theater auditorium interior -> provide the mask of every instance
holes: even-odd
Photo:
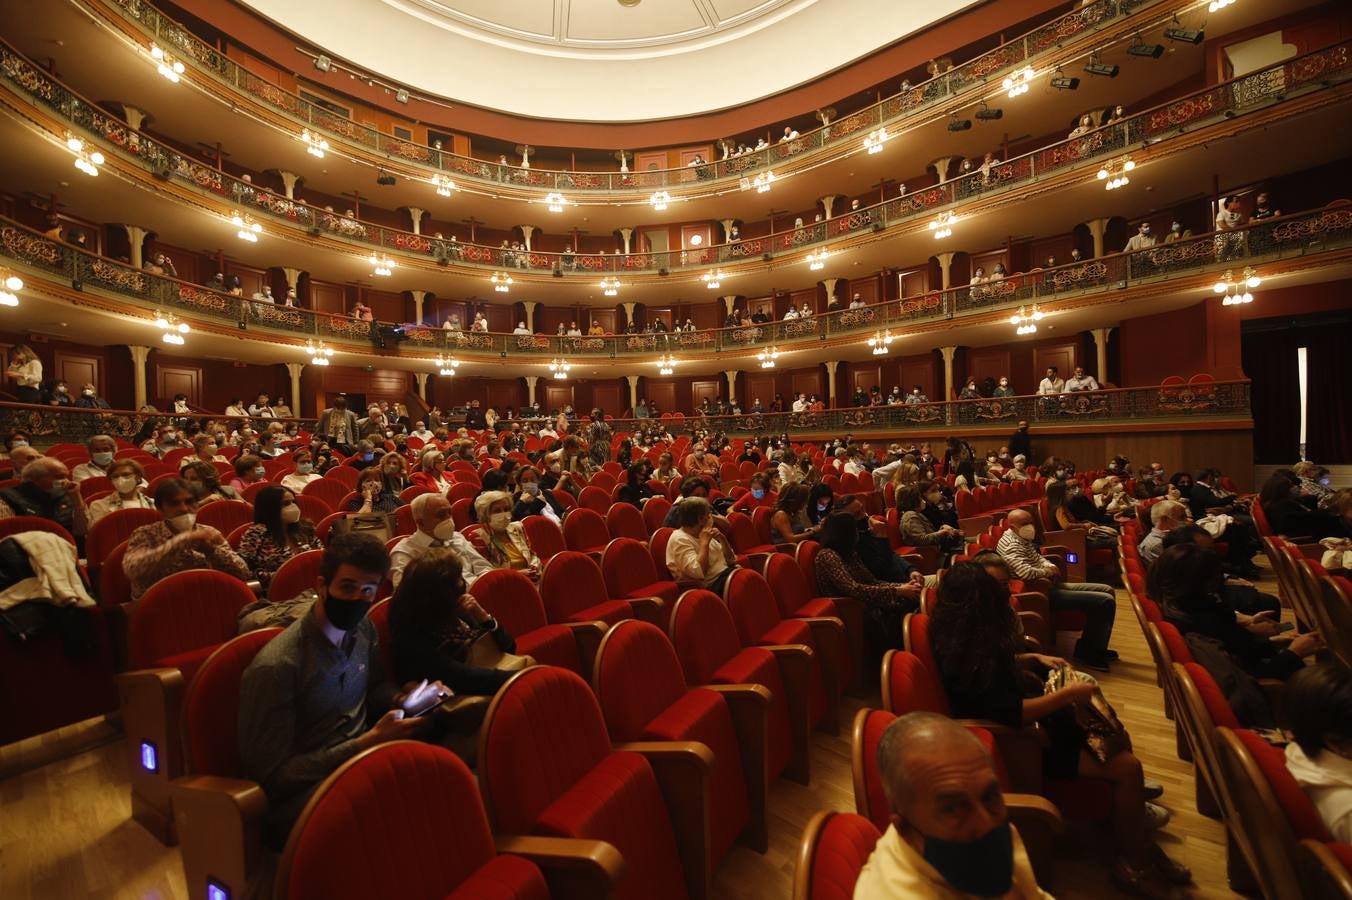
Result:
[[[524,900],[889,900],[893,898],[1352,898],[1352,8],[1345,0],[200,0],[0,0],[0,865],[0,898],[171,900],[520,898]]]

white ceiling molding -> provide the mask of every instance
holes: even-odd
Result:
[[[639,121],[695,115],[748,103],[821,77],[975,4],[975,0],[645,0],[632,7],[610,0],[240,0],[248,6],[326,52],[420,92],[514,114],[547,119],[607,122]]]

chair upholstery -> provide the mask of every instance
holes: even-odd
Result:
[[[518,654],[532,656],[538,663],[562,667],[586,677],[590,675],[592,657],[601,638],[603,627],[595,623],[582,623],[575,627],[565,624],[550,624],[547,620],[543,603],[533,582],[521,572],[505,569],[494,569],[479,577],[470,587],[470,594],[515,638]]]
[[[325,501],[320,498],[302,495],[295,495],[295,502],[300,507],[302,518],[316,524],[329,515],[332,511]]]
[[[580,507],[569,512],[563,522],[563,533],[568,550],[599,555],[610,540],[610,536],[601,514],[587,507]]]
[[[592,683],[612,741],[698,741],[709,747],[715,757],[710,774],[710,860],[716,866],[752,819],[750,795],[755,794],[759,820],[763,829],[765,782],[765,743],[759,739],[754,759],[744,759],[731,711],[722,694],[704,687],[688,688],[675,651],[668,638],[654,625],[630,620],[612,627],[602,642],[596,658]]]
[[[542,564],[547,563],[554,555],[567,549],[562,532],[556,523],[543,515],[533,515],[525,518],[522,522],[524,531],[529,545]]]
[[[661,597],[669,610],[678,597],[679,591],[675,581],[659,578],[648,549],[642,542],[625,537],[619,537],[609,542],[602,555],[601,566],[609,597],[620,599],[634,599],[648,597]]]
[[[864,633],[864,605],[852,597],[815,597],[815,580],[809,583],[795,559],[784,553],[774,553],[765,561],[764,576],[778,602],[781,614],[785,618],[837,617],[844,623],[843,643],[837,646],[836,651],[840,656],[841,671],[846,675],[848,685],[862,688],[862,668],[866,653]]]
[[[592,484],[582,489],[578,495],[579,506],[604,516],[611,504],[610,493],[610,487],[598,484],[594,478]]]
[[[356,482],[354,478],[349,485],[344,478],[336,477],[333,473],[340,471],[356,472],[349,468],[337,467],[324,477],[315,480],[306,485],[301,492],[303,496],[316,498],[325,503],[331,511],[339,510],[342,501],[352,489]]]
[[[649,536],[649,531],[644,521],[643,513],[636,507],[628,503],[618,502],[612,504],[605,514],[605,524],[612,539],[623,537],[646,543]]]
[[[609,600],[603,575],[598,565],[586,554],[573,551],[565,551],[554,555],[545,565],[541,577],[540,591],[550,623],[560,623],[599,620],[612,625],[634,616],[633,608],[624,600]]]
[[[254,600],[254,595],[244,582],[228,574],[209,569],[199,569],[175,573],[154,584],[141,598],[130,618],[128,641],[130,668],[172,665],[183,670],[185,680],[190,680],[197,667],[215,647],[233,637],[237,631],[236,615],[241,608]]]
[[[131,584],[123,569],[122,560],[125,554],[127,544],[125,540],[112,550],[105,559],[99,574],[98,585],[98,597],[100,605],[106,607],[117,607],[131,602]]]
[[[400,897],[409,900],[438,900],[450,896],[528,900],[547,900],[550,894],[541,871],[532,863],[519,857],[498,855],[473,775],[462,761],[447,749],[413,741],[399,741],[375,747],[349,760],[325,780],[315,792],[292,831],[282,857],[273,894],[278,900],[313,897],[338,898]],[[399,815],[389,816],[390,804],[397,802]],[[334,865],[335,860],[349,860],[352,865]]]
[[[85,557],[92,573],[96,573],[109,553],[119,544],[127,540],[133,531],[140,526],[161,521],[160,513],[154,509],[128,508],[114,511],[95,522],[89,529],[85,537]]]
[[[653,533],[649,542],[649,550],[655,571],[664,580],[672,580],[672,575],[666,563],[666,554],[667,546],[674,529],[669,527],[660,527]]]
[[[308,589],[314,588],[318,578],[324,550],[309,550],[296,555],[289,559],[276,571],[268,587],[268,598],[270,602],[279,602],[292,599]]]
[[[881,836],[879,829],[865,818],[848,813],[821,811],[809,821],[801,841],[794,881],[793,900],[851,900],[860,873]]]
[[[658,496],[651,499],[643,507],[642,514],[647,534],[652,536],[661,526],[672,505],[671,501],[663,497]]]
[[[0,520],[0,540],[19,533],[36,530],[50,532],[63,538],[73,546],[76,544],[73,536],[62,526],[51,520],[34,516],[13,516],[7,519]]]
[[[731,531],[731,542],[740,562],[751,557],[761,557],[775,552],[775,544],[768,542],[761,542],[751,517],[739,512],[732,512],[727,517]],[[746,564],[758,565],[758,561],[752,560]]]
[[[689,896],[672,823],[654,772],[646,757],[634,752],[613,751],[596,698],[580,676],[555,667],[533,667],[515,675],[495,696],[480,732],[479,773],[483,795],[498,831],[513,834],[531,834],[600,839],[614,845],[624,857],[626,873],[614,894],[617,900],[682,900]]]
[[[250,524],[254,521],[254,508],[249,502],[230,500],[217,500],[201,506],[197,513],[197,523],[217,528],[225,536],[241,525]]]

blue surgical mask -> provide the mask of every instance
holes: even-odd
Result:
[[[363,461],[372,461],[374,457],[374,451],[367,451],[362,454]]]
[[[765,489],[756,488],[751,490],[751,493],[754,499],[763,499],[765,495]]]
[[[816,505],[819,512],[823,512],[829,509],[830,504],[828,500],[828,502],[820,502]]]
[[[922,835],[924,843],[922,856],[952,888],[961,893],[991,897],[1002,896],[1010,891],[1013,883],[1013,842],[1011,826],[1006,821],[975,841],[965,842],[949,841]]]

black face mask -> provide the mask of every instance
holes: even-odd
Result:
[[[355,600],[339,598],[326,593],[324,600],[324,609],[325,615],[331,625],[345,632],[350,631],[363,621],[366,616],[372,604],[364,600]]]
[[[975,841],[967,842],[948,841],[922,835],[924,842],[922,856],[944,879],[950,886],[960,892],[973,895],[995,897],[1004,895],[1011,889],[1013,882],[1013,844],[1011,827],[1006,821]]]

